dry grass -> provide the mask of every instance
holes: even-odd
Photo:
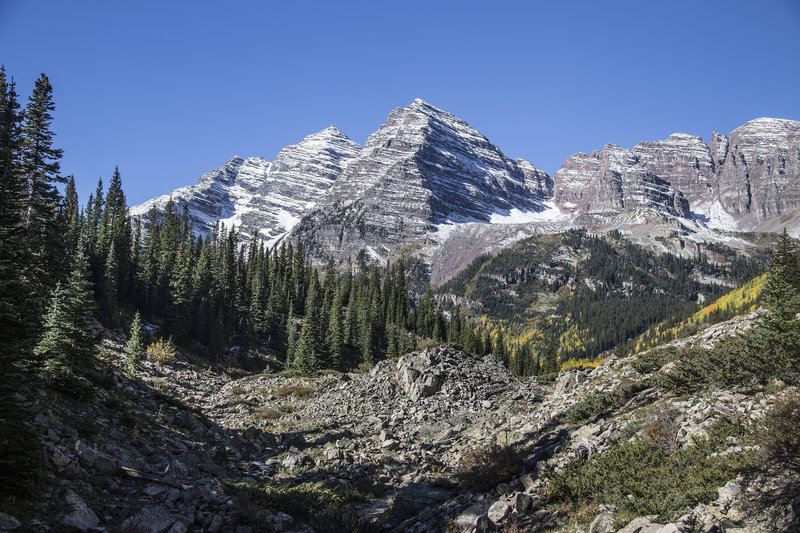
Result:
[[[177,359],[175,348],[171,341],[161,338],[148,346],[145,353],[148,360],[160,365],[168,365],[173,363]]]
[[[305,384],[292,384],[280,387],[275,391],[275,395],[279,397],[284,397],[290,395],[292,395],[297,398],[303,398],[311,394],[315,389]]]
[[[493,444],[489,445],[473,448],[464,453],[459,462],[456,471],[456,475],[465,487],[471,489],[485,489],[493,487],[500,483],[505,481],[518,471],[520,464],[520,458],[513,446]]]
[[[281,417],[281,412],[274,408],[270,407],[265,407],[260,409],[253,414],[253,420],[263,421],[274,420]]]
[[[166,393],[169,389],[169,384],[166,379],[158,377],[151,377],[149,381],[153,389],[161,393]]]

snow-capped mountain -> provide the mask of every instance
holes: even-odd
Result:
[[[255,192],[266,182],[271,163],[265,159],[258,157],[244,159],[236,155],[222,166],[202,175],[196,184],[176,189],[172,193],[159,196],[130,208],[131,217],[139,218],[146,223],[150,213],[154,208],[159,216],[163,214],[171,199],[178,214],[186,205],[189,218],[196,233],[205,234],[212,231],[217,221],[224,222],[229,225],[238,221],[252,199]]]
[[[288,146],[279,152],[273,162],[254,157],[244,160],[237,156],[221,167],[202,176],[196,185],[180,188],[167,195],[160,196],[131,208],[132,216],[146,218],[152,208],[162,214],[171,197],[179,213],[185,204],[196,233],[209,233],[218,221],[229,227],[237,226],[243,239],[258,234],[271,244],[287,233],[307,211],[313,208],[317,200],[362,148],[350,140],[341,132],[333,126],[308,136],[296,145]]]
[[[218,169],[201,176],[197,184],[172,191],[171,197],[178,209],[185,204],[197,233],[208,233],[217,221],[237,226],[243,239],[258,234],[271,245],[287,237],[302,239],[317,261],[332,254],[342,261],[361,252],[381,261],[401,255],[418,255],[431,264],[431,279],[435,284],[445,281],[479,254],[492,252],[534,233],[555,233],[571,227],[588,226],[594,231],[618,229],[651,246],[694,254],[702,242],[731,238],[715,231],[780,231],[785,226],[795,235],[800,233],[800,121],[760,118],[747,123],[727,136],[714,132],[707,143],[700,137],[677,133],[665,140],[639,143],[629,150],[611,144],[596,152],[570,156],[552,178],[526,160],[509,158],[466,122],[417,98],[408,107],[395,109],[362,148],[332,126],[280,151],[272,163],[262,158],[234,158]],[[163,211],[171,195],[165,195],[131,208],[132,215],[145,218],[150,210]]]
[[[438,231],[442,225],[473,222],[485,224],[513,214],[540,213],[548,209],[544,202],[551,197],[552,181],[547,174],[525,161],[513,161],[465,122],[417,98],[410,106],[393,110],[383,125],[368,138],[360,154],[339,177],[310,213],[294,228],[293,234],[301,238],[318,258],[330,254],[345,257],[365,249],[374,257],[383,259],[393,256],[400,246],[439,244]]]

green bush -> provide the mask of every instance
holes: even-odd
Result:
[[[657,371],[669,362],[676,360],[679,355],[678,349],[673,346],[660,348],[653,349],[637,354],[631,365],[635,370],[641,374],[648,374]]]
[[[366,532],[372,530],[367,521],[354,510],[354,504],[365,500],[362,494],[328,486],[322,482],[296,484],[272,482],[245,482],[221,481],[224,493],[234,498],[234,512],[242,523],[246,523],[258,531],[265,531],[259,515],[263,509],[284,512],[296,518],[308,521],[315,531],[325,532],[330,531]]]
[[[594,455],[589,461],[570,465],[565,473],[551,477],[548,494],[551,501],[576,506],[588,502],[616,505],[626,517],[657,515],[663,520],[671,520],[698,503],[711,501],[717,498],[717,488],[736,476],[744,466],[743,460],[736,457],[711,456],[725,448],[725,436],[731,434],[730,426],[713,431],[709,439],[700,439],[669,454],[656,443],[642,435],[632,441],[616,444],[606,453]]]
[[[564,423],[575,424],[580,423],[590,419],[599,414],[621,407],[635,395],[651,386],[650,380],[643,380],[626,384],[615,390],[592,395],[574,404],[567,409],[563,417]]]
[[[712,349],[698,348],[686,348],[675,362],[675,366],[668,372],[659,373],[656,377],[656,383],[665,390],[679,394],[690,394],[715,386],[745,386],[749,387],[764,386],[774,377],[781,377],[788,369],[772,360],[774,352],[760,342],[758,330],[745,336],[727,338]]]

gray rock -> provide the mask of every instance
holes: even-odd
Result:
[[[613,533],[617,531],[624,522],[620,516],[612,512],[607,511],[598,515],[592,522],[589,529],[589,533]]]
[[[657,518],[657,515],[653,515],[651,516],[639,517],[632,520],[623,528],[618,530],[617,533],[643,533],[647,527],[651,525],[653,521]],[[660,525],[656,525],[656,527],[661,527]]]
[[[0,530],[13,530],[21,526],[21,522],[14,517],[4,512],[0,512]]]
[[[180,521],[175,521],[167,532],[168,533],[186,533],[188,530],[188,526],[184,522]]]
[[[71,461],[69,457],[64,454],[59,448],[55,447],[50,451],[50,458],[54,465],[59,468],[63,468],[70,464]]]
[[[506,502],[501,500],[496,502],[490,506],[488,510],[487,515],[490,520],[496,524],[498,524],[507,517],[511,510],[511,506]]]
[[[88,507],[84,501],[72,490],[68,490],[64,496],[64,501],[66,505],[65,513],[59,521],[62,525],[84,531],[96,527],[99,523],[99,519],[92,509]]]
[[[281,464],[286,470],[292,471],[297,469],[304,465],[309,464],[312,462],[309,456],[293,447],[291,447],[286,453]]]
[[[144,533],[162,533],[168,530],[176,520],[164,505],[158,505],[156,506],[148,506],[143,508],[123,522],[123,528],[129,528],[129,530]]]
[[[534,489],[535,485],[535,481],[533,477],[530,475],[524,475],[520,480],[526,492],[529,492]]]
[[[175,416],[174,421],[178,426],[189,430],[193,430],[197,429],[201,425],[199,421],[195,415],[191,412],[182,410],[178,412]]]
[[[531,495],[524,493],[519,493],[516,498],[515,505],[516,511],[519,513],[525,513],[529,511],[533,508],[533,498]]]
[[[210,523],[208,527],[208,533],[218,533],[222,528],[224,524],[224,518],[218,514],[214,514],[212,518]]]
[[[736,497],[741,491],[741,487],[737,483],[730,481],[725,486],[718,488],[718,494],[719,496],[718,501],[721,506],[725,507],[730,505]]]
[[[94,462],[94,467],[97,472],[101,474],[108,475],[112,474],[116,471],[118,466],[116,461],[114,458],[102,453],[98,452],[97,451]]]
[[[75,449],[78,454],[81,465],[87,468],[90,468],[94,466],[94,463],[97,457],[97,451],[83,442],[84,441],[76,441]]]
[[[470,530],[476,526],[480,518],[485,518],[488,520],[487,512],[489,508],[489,503],[483,500],[472,505],[458,515],[454,521],[454,525],[458,531],[465,532]]]

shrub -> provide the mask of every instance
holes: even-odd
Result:
[[[486,446],[476,447],[469,450],[461,457],[456,470],[456,475],[465,487],[471,489],[488,489],[508,479],[519,470],[521,463],[518,452],[511,446],[507,445],[492,444]]]
[[[576,424],[588,420],[599,414],[621,407],[636,394],[650,387],[651,383],[648,379],[624,385],[615,390],[589,396],[569,407],[565,412],[563,419],[565,423]]]
[[[724,428],[718,431],[712,430],[710,438],[697,440],[668,454],[655,442],[641,435],[632,441],[614,444],[608,452],[594,455],[589,461],[571,464],[563,475],[554,475],[550,480],[548,495],[552,502],[566,502],[573,507],[591,502],[615,505],[628,517],[647,515],[658,515],[665,520],[672,520],[685,510],[699,503],[711,501],[717,497],[716,488],[735,477],[744,466],[742,460],[733,456],[722,457],[715,454],[725,448],[724,439],[730,428]]]
[[[148,360],[160,365],[168,365],[172,363],[177,359],[175,348],[171,340],[165,341],[162,337],[157,340],[146,348],[146,356]]]
[[[281,417],[281,412],[274,408],[270,407],[264,407],[254,413],[253,416],[254,419],[260,421],[273,420]]]
[[[653,419],[649,422],[645,428],[645,436],[657,446],[665,453],[669,454],[677,450],[679,445],[678,438],[678,432],[680,427],[677,421],[680,415],[678,410],[671,406],[669,407],[663,407],[658,411]]]
[[[234,497],[234,512],[244,521],[258,519],[251,510],[267,509],[284,512],[292,516],[303,519],[311,519],[320,514],[327,516],[340,512],[344,516],[354,503],[364,499],[358,494],[345,491],[337,487],[330,487],[321,482],[292,484],[272,482],[244,482],[222,481],[221,485],[225,494]]]
[[[653,349],[637,354],[631,365],[635,370],[641,374],[648,374],[658,370],[668,363],[677,359],[679,353],[676,347],[666,347]]]
[[[762,472],[782,480],[782,482],[773,486],[772,490],[766,490],[762,484],[758,484],[764,491],[761,496],[766,502],[771,503],[790,500],[800,492],[800,424],[800,392],[794,391],[778,400],[764,419],[763,427],[757,432],[757,440],[761,448],[755,455],[755,463],[758,467],[758,473]]]

